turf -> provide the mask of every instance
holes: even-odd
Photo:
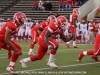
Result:
[[[82,61],[83,62],[74,61],[78,59],[78,54],[80,50],[90,50],[94,48],[94,45],[88,44],[78,44],[78,47],[80,48],[73,48],[71,44],[70,47],[71,48],[68,48],[64,45],[66,44],[61,44],[60,43],[59,48],[55,57],[55,62],[58,66],[59,67],[58,69],[54,69],[49,67],[45,64],[47,64],[47,62],[49,55],[44,55],[46,56],[42,59],[44,60],[40,60],[35,62],[27,63],[28,68],[27,69],[23,69],[19,63],[19,60],[23,58],[29,57],[28,54],[29,48],[29,44],[31,43],[27,42],[18,42],[18,44],[20,44],[22,48],[23,55],[19,57],[18,61],[16,63],[15,67],[16,71],[20,74],[18,75],[98,75],[100,74],[99,69],[100,71],[100,64],[99,62],[95,62],[92,58],[91,60],[91,56],[85,56]],[[0,74],[3,75],[11,75],[7,70],[6,72],[6,68],[8,65],[10,60],[8,59],[7,58],[7,51],[3,49],[1,49],[0,52]],[[37,52],[38,44],[36,44],[34,50],[35,54]]]

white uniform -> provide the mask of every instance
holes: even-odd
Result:
[[[82,44],[84,41],[85,38],[85,44],[87,40],[87,24],[80,24],[80,31],[82,32],[81,35]]]
[[[31,36],[31,29],[33,25],[33,22],[26,22],[25,24],[26,28],[25,32],[25,36]]]
[[[76,35],[78,38],[80,30],[80,28],[79,30],[80,22],[77,22],[76,24],[77,26],[76,31]]]
[[[68,31],[69,29],[69,25],[71,24],[67,23],[65,29],[66,29],[64,33],[65,37],[66,36],[70,33]]]
[[[4,22],[0,22],[0,30],[4,24]]]
[[[19,30],[18,32],[18,36],[24,36],[25,28],[24,30],[25,25],[22,25]]]

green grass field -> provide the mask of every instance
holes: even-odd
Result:
[[[55,62],[59,67],[58,69],[54,69],[49,67],[45,64],[47,64],[47,62],[49,55],[44,55],[46,56],[42,59],[44,60],[35,61],[37,62],[32,62],[27,64],[28,68],[27,69],[23,69],[19,63],[19,60],[23,58],[29,57],[28,54],[29,48],[29,44],[31,43],[23,42],[24,43],[19,43],[22,47],[22,49],[23,55],[21,56],[20,57],[16,63],[15,68],[15,70],[19,72],[19,75],[98,75],[100,74],[99,70],[100,72],[100,64],[99,62],[95,62],[93,59],[92,60],[90,56],[85,56],[82,61],[83,62],[74,61],[78,59],[78,54],[80,50],[88,50],[93,49],[93,45],[88,44],[84,45],[82,44],[78,44],[78,47],[80,48],[75,49],[71,46],[73,45],[70,45],[70,48],[68,48],[64,45],[66,44],[60,44],[60,46],[57,53],[55,57]],[[7,51],[2,49],[0,51],[0,75],[11,75],[7,70],[6,72],[6,68],[8,65],[10,60],[8,59],[7,58]],[[36,54],[36,52],[38,45],[35,45],[34,51]]]

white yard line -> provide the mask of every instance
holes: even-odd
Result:
[[[69,65],[65,66],[61,66],[58,68],[62,68],[73,67],[82,66],[89,65],[96,64],[100,63],[100,62],[95,62],[91,63],[79,64]],[[39,71],[51,69],[53,68],[39,68],[41,69],[36,69],[28,70],[16,71],[19,73],[26,72],[35,71]],[[5,75],[10,74],[12,73],[4,73],[0,74],[1,75]]]
[[[6,57],[0,57],[1,58],[8,58]]]
[[[61,51],[72,50],[72,51],[77,50],[92,50],[90,49],[73,49],[65,48],[67,49],[58,50],[56,51]],[[5,54],[0,54],[1,55],[7,55],[7,53],[3,53]],[[29,53],[27,52],[22,52],[25,53]],[[38,51],[33,51],[36,52]]]

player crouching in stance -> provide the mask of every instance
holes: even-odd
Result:
[[[64,16],[61,16],[57,17],[57,18],[56,22],[50,22],[48,26],[46,27],[45,28],[42,32],[38,39],[39,47],[38,46],[38,51],[36,55],[33,55],[28,58],[27,58],[20,60],[20,62],[23,68],[24,68],[28,67],[26,65],[27,62],[30,62],[38,60],[42,60],[44,56],[48,49],[52,50],[50,51],[50,55],[47,65],[53,68],[58,68],[58,67],[54,62],[54,57],[56,53],[59,46],[59,45],[56,41],[56,40],[50,38],[51,36],[51,35],[55,34],[56,35],[60,34],[60,38],[65,42],[66,42],[73,39],[73,36],[69,37],[71,38],[66,38],[63,33],[65,25],[65,24],[67,21],[67,20]]]
[[[26,19],[26,15],[25,14],[21,12],[17,12],[17,14],[16,12],[13,18],[13,21],[6,22],[4,26],[1,28],[0,33],[0,49],[3,48],[9,51],[13,51],[13,54],[11,56],[11,60],[9,66],[5,69],[8,71],[14,74],[16,74],[16,72],[14,68],[15,63],[20,55],[22,55],[21,48],[17,43],[11,40],[12,35],[13,35],[18,32],[20,26],[24,24],[24,22]]]

